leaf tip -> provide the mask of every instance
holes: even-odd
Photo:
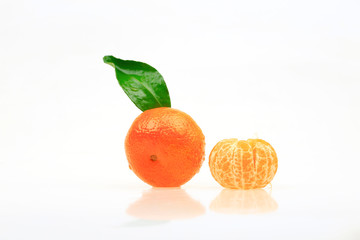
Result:
[[[114,57],[111,55],[107,55],[103,57],[103,59],[104,63],[105,63],[115,68],[114,61],[115,57]]]
[[[108,64],[113,62],[113,59],[114,57],[110,55],[107,55],[103,57],[104,64],[105,63],[107,63]]]

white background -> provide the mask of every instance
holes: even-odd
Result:
[[[360,161],[358,152],[360,125],[360,3],[356,1],[164,1],[82,1],[19,1],[1,0],[0,5],[0,137],[0,222],[6,227],[0,230],[0,239],[36,239],[80,239],[82,235],[89,239],[114,239],[124,235],[113,229],[109,231],[98,222],[83,222],[75,218],[73,224],[83,226],[78,229],[66,220],[72,216],[94,219],[101,213],[108,211],[122,219],[126,219],[125,208],[150,187],[138,179],[128,168],[123,145],[125,135],[133,120],[141,113],[119,87],[113,69],[102,62],[102,57],[109,54],[120,58],[142,61],[154,66],[164,77],[170,92],[172,106],[191,115],[202,129],[206,138],[206,159],[200,172],[183,187],[206,208],[206,214],[195,222],[209,231],[207,238],[220,236],[211,226],[224,226],[224,232],[243,233],[245,229],[231,228],[229,222],[250,223],[247,233],[252,236],[258,220],[265,227],[268,221],[284,224],[294,221],[293,229],[304,224],[303,237],[316,239],[332,237],[359,238],[358,223],[360,194],[358,190]],[[279,168],[273,183],[274,198],[280,208],[273,215],[260,218],[230,218],[209,213],[209,204],[221,189],[211,176],[208,165],[208,156],[214,144],[225,138],[247,139],[255,137],[261,138],[272,144],[278,154]],[[146,236],[155,237],[158,231],[172,232],[177,229],[197,230],[193,223],[185,221],[147,227]],[[285,235],[277,228],[278,237],[294,238],[291,226]],[[323,221],[330,223],[319,226],[323,231],[318,232],[310,226]],[[41,230],[53,221],[53,229],[41,236]],[[338,218],[328,218],[333,209],[338,209]],[[180,231],[176,236],[180,238],[194,236]],[[117,202],[121,205],[117,212],[110,207]],[[128,233],[135,231],[142,236],[137,229],[124,227]],[[301,197],[286,201],[291,193]],[[55,218],[53,212],[62,212],[62,218]],[[98,235],[87,232],[87,228],[96,229]],[[304,198],[308,204],[303,209],[296,204],[304,203]],[[79,214],[84,206],[88,215]],[[63,235],[54,234],[60,228]],[[214,219],[222,219],[223,225]]]

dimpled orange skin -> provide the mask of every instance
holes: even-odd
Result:
[[[145,182],[154,187],[179,187],[191,179],[199,170],[204,160],[205,150],[205,138],[201,130],[194,120],[184,112],[171,108],[162,107],[148,110],[145,111],[135,119],[127,134],[125,142],[125,149],[130,169],[141,179]]]
[[[212,175],[219,184],[226,188],[239,189],[248,189],[263,188],[272,181],[277,171],[278,165],[278,161],[276,153],[272,146],[264,140],[258,139],[239,140],[235,139],[226,139],[217,143],[210,153],[209,160],[209,164]]]

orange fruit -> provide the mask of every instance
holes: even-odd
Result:
[[[147,110],[140,114],[134,121],[127,134],[125,142],[125,150],[130,169],[141,179],[145,182],[155,187],[179,187],[191,179],[199,170],[204,160],[205,150],[205,138],[201,130],[194,120],[184,112],[172,108],[164,107]]]
[[[246,189],[263,188],[272,181],[276,173],[278,165],[278,161],[276,153],[274,149],[270,144],[263,140],[259,139],[238,140],[236,139],[227,139],[218,142],[212,150],[209,157],[209,164],[212,175],[217,182],[225,188],[240,189]]]

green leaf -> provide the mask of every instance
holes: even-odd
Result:
[[[116,73],[116,77],[120,85],[131,100],[139,109],[143,111],[154,108],[163,107],[171,107],[171,103],[169,93],[165,82],[162,76],[156,69],[145,63],[133,61],[119,59],[112,56],[104,56],[104,62],[114,67]]]

